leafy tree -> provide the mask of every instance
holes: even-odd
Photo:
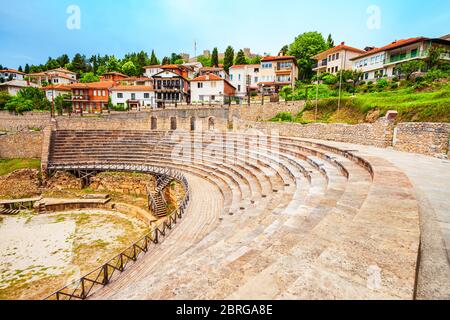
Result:
[[[59,68],[60,66],[57,60],[53,59],[50,57],[49,57],[47,62],[45,66],[46,70],[50,70]]]
[[[213,67],[217,67],[219,66],[218,49],[216,48],[214,48],[212,52],[211,59],[211,63]]]
[[[429,50],[428,58],[428,62],[427,64],[429,69],[436,68],[434,67],[439,67],[441,63],[441,56],[444,52],[444,50],[443,48],[435,47],[431,47]]]
[[[127,75],[129,76],[133,76],[137,74],[137,69],[133,62],[131,61],[127,61],[122,67],[122,72]]]
[[[96,75],[92,72],[86,72],[88,73],[84,73],[80,79],[80,82],[83,83],[91,83],[100,81],[100,80],[99,76]]]
[[[19,72],[23,72],[22,66],[19,66],[18,70]]]
[[[59,66],[60,67],[64,68],[69,62],[70,64],[70,59],[68,55],[66,54],[64,54],[62,55],[55,60],[58,62]]]
[[[70,112],[72,107],[72,103],[69,101],[71,97],[71,95],[59,95],[54,99],[55,111],[59,114],[57,115],[62,115],[63,113],[67,111]]]
[[[153,49],[152,51],[150,61],[150,65],[158,65],[159,63],[154,51]]]
[[[109,57],[106,67],[109,73],[110,72],[120,72],[121,70],[121,68],[119,60],[118,60],[114,55]]]
[[[230,46],[228,46],[225,52],[224,57],[224,68],[227,73],[228,73],[230,68],[233,64],[234,58],[234,49]]]
[[[96,74],[98,70],[99,66],[99,63],[97,55],[93,55],[89,60],[89,61],[91,64],[93,69],[93,73]]]
[[[101,66],[99,67],[98,68],[96,74],[97,76],[101,76],[105,73],[108,72],[107,67],[105,66]]]
[[[248,60],[248,64],[260,64],[261,62],[261,58],[262,60],[261,56],[255,56],[251,58],[246,59]]]
[[[45,92],[39,89],[40,88],[30,87],[25,87],[18,91],[17,97],[21,97],[25,100],[27,100],[31,101],[34,110],[49,110],[51,106],[51,105],[47,98],[46,97]]]
[[[204,67],[211,67],[212,65],[212,63],[211,58],[210,58],[203,56],[199,56],[198,58],[197,56],[197,61],[201,63]]]
[[[312,57],[321,52],[327,50],[327,45],[321,33],[317,32],[306,32],[296,37],[295,41],[290,45],[289,50],[289,54],[294,56],[297,58],[300,74],[300,78],[303,80],[309,80],[313,77],[312,67],[315,63],[312,59]]]
[[[6,92],[2,91],[0,91],[0,110],[4,110],[5,108],[6,103],[8,103],[9,99],[10,101],[12,97]]]
[[[25,98],[19,95],[14,97],[13,97],[6,103],[5,107],[9,112],[13,112],[21,114],[24,112],[28,111],[32,111],[34,106],[33,101]]]
[[[83,73],[88,71],[88,68],[86,58],[85,56],[78,53],[77,53],[74,57],[72,61],[69,65],[71,71],[75,72],[79,75],[81,75]]]
[[[286,55],[288,53],[289,49],[289,45],[286,45],[282,47],[280,51],[280,53],[283,53],[281,54]]]
[[[26,65],[25,64],[24,73],[29,74],[30,72],[30,67],[28,63]]]
[[[327,40],[327,47],[329,48],[333,48],[335,46],[334,41],[332,38],[332,36],[333,35],[329,34]]]
[[[405,76],[406,80],[410,80],[410,78],[412,74],[421,70],[425,68],[425,62],[420,60],[413,60],[401,64],[396,68],[399,73],[404,76]]]
[[[243,65],[247,64],[247,61],[243,50],[242,49],[240,50],[239,51],[236,56],[235,63],[237,65]]]
[[[180,60],[182,61],[181,65],[184,62],[181,55],[179,54],[173,53],[171,54],[170,63],[173,64],[178,64],[177,62],[181,61]]]
[[[166,65],[170,64],[170,58],[168,57],[164,57],[162,61],[162,65]]]

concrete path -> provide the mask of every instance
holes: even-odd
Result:
[[[355,154],[376,156],[384,158],[402,170],[413,183],[420,206],[422,242],[421,260],[419,273],[417,299],[450,299],[450,161],[439,159],[417,154],[396,151],[391,149],[386,149],[336,142],[313,140],[309,140],[349,150],[359,150]]]

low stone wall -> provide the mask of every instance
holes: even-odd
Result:
[[[256,129],[268,134],[278,134],[282,136],[288,136],[312,139],[316,139],[345,142],[366,145],[371,145],[384,148],[392,145],[392,140],[394,129],[394,123],[385,119],[381,119],[377,122],[373,124],[360,124],[356,125],[338,124],[311,124],[305,125],[294,123],[257,122],[239,120],[235,118],[234,124],[236,130]]]
[[[438,157],[450,156],[450,150],[449,146],[450,142],[450,123],[399,123],[395,129],[395,133],[393,141],[393,145],[396,150],[422,154]]]
[[[9,134],[0,136],[0,158],[40,158],[42,150],[42,142],[43,136],[42,132],[21,132],[19,133]]]
[[[17,115],[4,111],[0,111],[0,131],[14,132],[25,131],[32,129],[42,129],[46,127],[50,122],[50,113],[46,112],[38,113],[40,112],[29,112],[22,115]]]
[[[249,106],[244,104],[242,105],[234,105],[230,106],[229,112],[230,120],[236,117],[242,120],[247,121],[260,121],[269,120],[276,116],[278,113],[285,112],[289,112],[295,115],[301,111],[305,105],[304,101],[295,101],[286,103],[282,102],[278,103],[269,103],[262,105],[256,104],[252,104]]]

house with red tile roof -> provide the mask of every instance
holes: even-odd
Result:
[[[281,55],[277,56],[266,56],[261,59],[261,66],[259,72],[258,86],[268,92],[276,93],[285,86],[294,86],[297,79],[298,81],[299,71],[296,58],[293,56],[288,56]]]
[[[352,58],[353,70],[357,70],[363,73],[363,80],[375,80],[382,77],[386,77],[391,78],[398,75],[397,68],[401,63],[414,60],[427,60],[429,56],[429,51],[431,47],[437,47],[442,48],[443,52],[441,56],[442,60],[450,61],[450,41],[443,38],[434,38],[416,37],[401,40],[397,40],[379,48],[374,48],[362,54]]]
[[[187,78],[179,74],[181,73],[180,69],[172,71],[171,69],[166,69],[156,74],[152,77],[154,81],[154,87],[156,99],[156,103],[158,108],[164,108],[168,104],[177,104],[185,102],[188,103],[190,102],[190,82]]]
[[[61,95],[66,95],[71,94],[71,89],[68,85],[62,84],[58,84],[54,85],[50,85],[45,87],[41,87],[41,91],[42,90],[45,92],[46,98],[50,101],[54,100],[57,97]]]
[[[78,83],[67,85],[72,92],[72,97],[71,99],[73,111],[75,113],[101,113],[106,110],[110,95],[110,90],[116,84],[112,81],[100,81],[102,82],[88,83]]]
[[[104,73],[100,78],[100,81],[104,81],[109,82],[109,81],[116,82],[120,81],[124,79],[128,78],[128,76],[124,74],[117,72],[106,72],[108,73]]]
[[[322,73],[327,72],[332,74],[336,74],[341,70],[352,70],[353,65],[351,59],[365,53],[365,51],[360,49],[348,46],[343,42],[339,45],[334,47],[320,53],[312,57],[317,63],[313,68],[313,72]]]
[[[199,76],[203,76],[209,74],[214,74],[224,79],[229,80],[229,75],[228,75],[222,65],[218,67],[203,67],[199,69]]]
[[[141,108],[152,108],[156,107],[156,101],[153,86],[149,85],[117,85],[110,89],[112,104],[123,107],[128,110],[136,109],[137,110],[141,110]]]
[[[14,69],[2,69],[4,70],[0,70],[0,82],[4,82],[14,80],[24,80],[24,77],[25,73],[19,71]]]
[[[234,97],[236,94],[236,88],[227,80],[213,73],[197,77],[191,80],[191,97],[192,103],[214,103],[225,104],[229,102],[231,97]]]
[[[31,80],[34,83],[40,86],[47,84],[71,84],[77,82],[76,73],[75,73],[63,68],[54,69],[42,72],[29,74],[25,76]]]

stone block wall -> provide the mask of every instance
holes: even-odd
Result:
[[[395,129],[395,134],[393,138],[393,147],[397,150],[428,155],[438,157],[449,157],[450,129],[450,123],[399,123]]]
[[[236,130],[256,129],[268,134],[278,134],[282,136],[288,136],[304,138],[336,141],[381,147],[387,147],[392,145],[392,139],[394,131],[394,123],[383,118],[374,124],[360,124],[356,125],[338,124],[311,124],[305,125],[294,123],[257,122],[239,120],[235,118],[234,124]]]
[[[305,105],[304,101],[295,101],[286,103],[282,102],[278,103],[267,103],[263,105],[256,104],[246,105],[234,105],[230,106],[229,111],[230,121],[236,117],[242,120],[249,121],[260,121],[269,120],[276,116],[279,112],[289,112],[295,115],[301,111]]]
[[[23,132],[11,134],[1,135],[0,138],[0,158],[39,158],[41,157],[43,136],[43,132],[33,132],[29,131],[27,132]]]
[[[38,129],[43,130],[50,122],[50,113],[46,112],[32,112],[26,113],[22,115],[17,115],[4,111],[0,111],[0,131],[12,132],[27,131],[31,129]]]

